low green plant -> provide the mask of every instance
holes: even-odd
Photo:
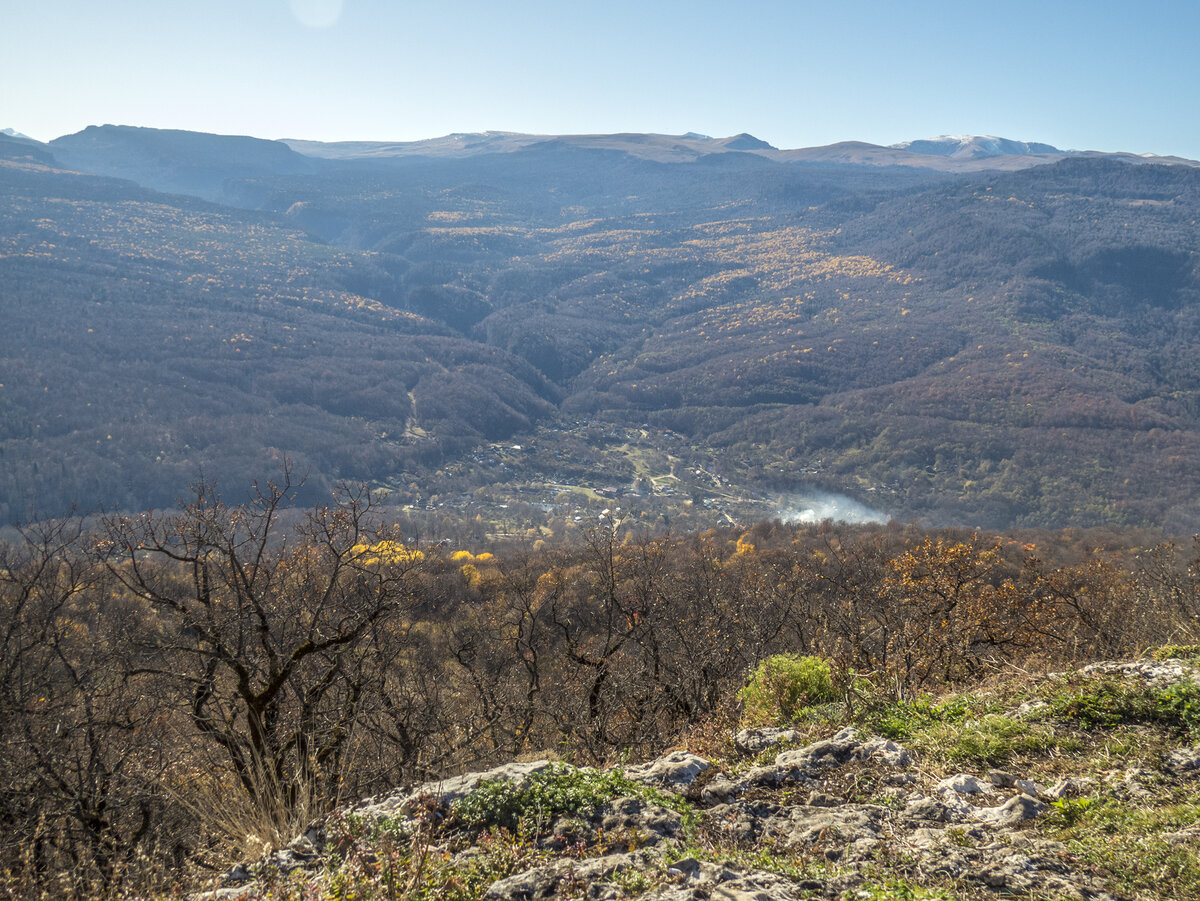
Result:
[[[976,705],[969,699],[963,696],[951,696],[938,702],[927,696],[920,696],[911,700],[894,702],[876,706],[863,717],[862,725],[885,737],[900,740],[908,739],[934,726],[960,724],[976,713]]]
[[[927,750],[940,750],[943,757],[949,762],[959,764],[975,764],[983,766],[999,766],[1020,755],[1042,752],[1055,745],[1053,731],[1046,727],[1029,724],[996,713],[953,725],[942,725],[926,732],[925,741],[918,743]]]
[[[521,780],[488,780],[452,805],[452,811],[459,822],[473,827],[496,826],[512,830],[534,830],[561,817],[589,816],[616,797],[635,797],[672,807],[687,804],[626,777],[620,770],[599,771],[589,768],[579,768],[563,763],[554,764]]]
[[[743,722],[744,726],[787,725],[796,722],[810,708],[838,700],[829,664],[820,657],[779,654],[767,658],[759,663],[738,696],[744,707]]]
[[[1200,684],[1193,681],[1185,681],[1155,693],[1162,708],[1169,714],[1166,718],[1169,725],[1173,725],[1180,731],[1192,736],[1200,734]]]
[[[963,827],[955,826],[946,828],[944,833],[948,841],[953,844],[962,847],[967,847],[971,845],[970,837],[967,832]]]
[[[1049,697],[1043,716],[1074,721],[1085,729],[1112,728],[1126,724],[1144,724],[1161,726],[1182,735],[1200,735],[1200,684],[1188,680],[1163,689],[1106,679],[1071,690],[1056,692]]]
[[[1095,798],[1087,797],[1079,798],[1063,798],[1051,802],[1051,815],[1056,822],[1066,827],[1074,827],[1080,823],[1086,818],[1087,814],[1097,808],[1099,801]]]
[[[1054,837],[1066,843],[1070,853],[1105,873],[1113,892],[1136,897],[1169,897],[1176,901],[1197,901],[1200,897],[1200,857],[1191,841],[1181,842],[1170,834],[1192,834],[1200,824],[1200,807],[1184,788],[1176,798],[1162,798],[1136,805],[1123,802],[1083,798],[1056,803],[1041,825]]]

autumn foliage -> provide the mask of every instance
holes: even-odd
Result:
[[[1007,667],[1058,667],[1199,638],[1200,580],[1192,551],[1168,545],[1124,549],[1112,534],[1099,552],[1089,532],[1015,536],[922,531],[913,527],[796,527],[764,522],[751,529],[630,538],[602,520],[582,544],[538,550],[419,547],[380,519],[367,491],[349,490],[326,508],[291,510],[287,478],[245,505],[227,506],[207,487],[177,513],[109,518],[92,530],[76,519],[41,525],[0,547],[0,714],[8,731],[0,759],[3,868],[17,884],[83,896],[116,891],[159,873],[168,882],[238,851],[277,845],[340,803],[402,783],[536,753],[589,762],[650,755],[707,723],[737,719],[739,690],[760,663],[781,653],[829,662],[832,680],[822,702],[866,681],[897,696],[983,679]]]

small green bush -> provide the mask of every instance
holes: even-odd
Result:
[[[1094,811],[1099,805],[1097,798],[1087,797],[1079,798],[1063,798],[1051,802],[1051,817],[1054,822],[1067,828],[1075,827],[1084,821],[1089,813]]]
[[[1200,684],[1193,681],[1185,681],[1155,693],[1156,697],[1164,712],[1163,718],[1168,724],[1182,733],[1193,736],[1200,734]]]
[[[754,670],[747,684],[738,694],[744,706],[743,723],[748,726],[786,725],[797,721],[806,709],[816,705],[829,703],[837,699],[829,663],[818,657],[781,654],[764,659]]]
[[[618,770],[600,771],[588,768],[579,768],[563,763],[556,763],[517,782],[509,780],[494,780],[483,782],[473,791],[453,804],[452,810],[459,821],[474,827],[498,826],[511,830],[549,823],[562,816],[590,815],[606,803],[618,797],[638,797],[648,800],[658,800],[658,794],[646,786],[631,780]]]

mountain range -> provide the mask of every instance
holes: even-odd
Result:
[[[15,521],[80,509],[135,509],[173,503],[197,477],[243,487],[288,457],[306,474],[313,499],[342,479],[367,479],[409,510],[480,515],[497,531],[550,531],[619,496],[624,514],[654,523],[767,515],[800,491],[837,492],[894,517],[970,525],[1145,525],[1177,533],[1200,530],[1200,262],[1193,237],[1200,208],[1200,170],[1187,159],[1058,150],[1050,145],[982,136],[947,136],[886,147],[856,142],[782,151],[752,136],[458,134],[428,141],[319,143],[101,125],[45,143],[0,134],[0,283],[6,326],[0,349],[0,520]]]

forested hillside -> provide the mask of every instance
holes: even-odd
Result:
[[[1200,898],[1195,848],[1161,833],[1196,829],[1193,779],[1200,760],[1196,673],[1200,576],[1195,547],[1156,543],[1130,530],[980,533],[903,526],[780,525],[625,540],[610,516],[569,547],[450,550],[429,542],[415,546],[360,487],[307,511],[292,509],[287,478],[236,507],[204,491],[173,512],[42,523],[0,544],[0,715],[8,734],[0,750],[0,892],[15,898],[197,897],[188,890],[244,883],[253,874],[230,865],[275,853],[253,872],[265,882],[254,898],[482,898],[492,883],[568,849],[576,863],[652,842],[641,822],[607,822],[597,838],[550,806],[582,799],[569,775],[544,806],[485,800],[480,853],[459,855],[482,831],[444,852],[428,850],[475,821],[460,808],[450,817],[448,786],[413,790],[420,803],[362,809],[370,795],[515,760],[560,758],[577,766],[637,763],[673,747],[724,761],[725,787],[709,774],[688,797],[697,810],[669,861],[694,853],[771,869],[836,863],[827,846],[846,853],[859,880],[883,873],[938,886],[1001,855],[936,781],[969,768],[1042,781],[1023,788],[1034,801],[1065,776],[1083,779],[1069,793],[1091,799],[1068,821],[1038,820],[1048,839],[1072,841],[1072,855],[1046,851],[1056,867],[1016,865],[1016,874],[1056,873],[1138,890],[1136,897]],[[894,813],[926,795],[944,803],[915,816],[920,827],[967,824],[949,843],[993,849],[968,869],[923,868],[875,843],[854,852],[847,820],[828,843],[814,836],[775,843],[769,831],[727,828],[737,812],[718,803],[752,804],[758,819],[798,807],[795,818],[866,803]],[[829,760],[805,775],[772,765],[777,744],[825,740],[845,726],[911,743],[922,782],[883,783],[856,767],[841,781]],[[1165,645],[1174,682],[1143,684],[1144,663],[1067,680],[1063,671]],[[778,654],[807,655],[821,682],[768,672]],[[763,740],[737,735],[740,726],[779,725]],[[411,830],[401,817],[422,812],[428,833]],[[741,691],[755,669],[762,674],[759,693]]]
[[[1181,533],[1200,528],[1199,273],[1193,235],[1200,206],[1200,169],[1093,156],[964,172],[915,167],[799,162],[745,142],[648,141],[535,141],[467,154],[324,152],[242,139],[94,129],[47,145],[9,142],[1,168],[0,275],[7,328],[0,342],[0,516],[7,521],[100,506],[126,509],[168,504],[200,476],[241,487],[290,456],[318,494],[340,478],[365,479],[390,490],[392,503],[483,516],[482,531],[548,535],[615,496],[645,524],[768,515],[791,493],[814,488],[852,496],[893,517],[982,526],[1143,524]],[[74,168],[138,177],[150,185],[222,199],[224,206],[60,170]]]
[[[521,358],[458,335],[445,325],[388,304],[393,279],[368,257],[329,247],[272,218],[146,191],[126,183],[18,165],[0,167],[5,202],[0,221],[0,266],[5,312],[0,398],[4,465],[0,469],[0,516],[7,520],[59,514],[71,506],[132,509],[173,504],[198,477],[234,485],[272,474],[287,455],[308,477],[309,498],[324,497],[337,478],[387,474],[418,463],[425,452],[462,451],[482,439],[505,436],[553,410],[554,388]],[[414,410],[425,428],[414,427]]]

